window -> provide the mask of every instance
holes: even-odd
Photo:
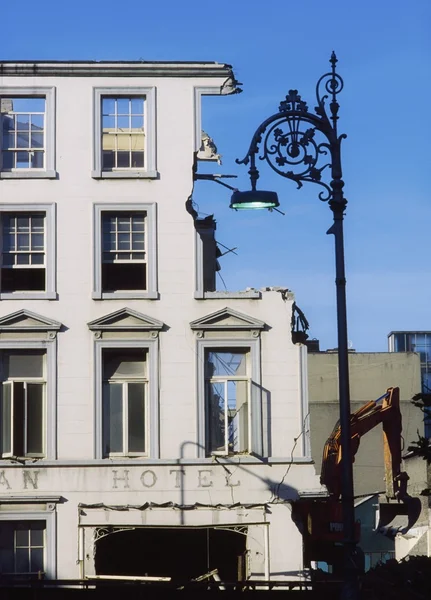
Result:
[[[146,406],[147,392],[146,353],[143,349],[104,349],[103,354],[103,410],[104,452],[105,457],[112,456],[141,456],[147,454],[147,438],[146,431],[147,425]]]
[[[249,429],[250,391],[251,381],[249,375],[249,352],[244,349],[223,349],[217,350],[207,349],[205,358],[206,420],[207,429],[206,433],[207,447],[207,454],[220,454],[225,455],[249,451]]]
[[[95,90],[95,140],[94,177],[156,177],[155,156],[155,88],[105,88]]]
[[[1,99],[2,127],[3,134],[2,141],[3,170],[44,168],[45,158],[45,122],[46,100],[42,97],[12,97]]]
[[[265,322],[227,307],[199,318],[190,323],[190,328],[196,332],[197,356],[197,457],[202,458],[216,454],[227,455],[246,453],[259,456],[268,455],[269,449],[269,436],[268,419],[263,416],[268,416],[269,394],[261,385],[261,365],[260,332],[266,327]]]
[[[0,176],[4,178],[41,177],[55,177],[54,134],[54,88],[0,88],[0,131],[1,145]]]
[[[103,212],[102,217],[102,243],[103,247],[102,254],[102,292],[115,292],[119,290],[147,290],[145,239],[145,212],[127,213],[122,213]]]
[[[144,96],[128,97],[118,97],[104,96],[102,100],[102,170],[107,171],[117,169],[144,169],[145,134],[144,127],[144,104],[145,100]]]
[[[155,205],[136,205],[99,205],[95,205],[94,226],[95,230],[94,285],[93,298],[98,299],[121,298],[147,298],[154,299],[158,297],[156,283],[156,239]]]
[[[0,210],[2,245],[0,292],[0,299],[37,299],[41,298],[55,299],[55,205],[8,205],[2,204]]]
[[[41,213],[26,214],[14,213],[3,213],[2,223],[3,227],[3,249],[1,274],[2,288],[3,292],[28,291],[32,290],[45,291],[45,215]]]
[[[44,427],[45,415],[46,380],[45,371],[45,352],[41,350],[5,350],[1,353],[2,363],[1,404],[1,454],[2,458],[13,457],[43,457],[45,453]]]
[[[158,332],[164,327],[162,323],[128,309],[124,309],[87,324],[95,334],[95,455],[96,459],[107,458],[144,456],[154,458],[159,458],[159,445]],[[139,334],[139,339],[128,339],[123,336],[130,336],[130,329],[134,330],[135,335]]]
[[[1,575],[27,575],[37,577],[45,573],[46,527],[45,521],[23,521],[0,521],[0,561]]]

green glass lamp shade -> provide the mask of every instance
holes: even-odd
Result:
[[[235,191],[232,195],[230,203],[230,208],[237,210],[242,209],[266,209],[277,208],[279,205],[278,197],[276,192],[257,190],[252,190],[250,191]]]

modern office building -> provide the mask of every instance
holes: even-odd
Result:
[[[421,392],[427,394],[431,394],[431,331],[391,331],[388,336],[389,352],[415,352],[420,356],[421,374],[421,389],[416,391],[415,393]],[[424,417],[425,432],[425,436],[431,439],[431,415]]]

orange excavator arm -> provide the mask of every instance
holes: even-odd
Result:
[[[401,472],[401,441],[402,423],[398,387],[388,389],[385,395],[375,401],[371,401],[367,403],[351,415],[350,423],[351,429],[351,445],[353,462],[359,447],[361,437],[379,424],[383,424],[384,453],[386,488],[387,498],[400,499],[406,494],[406,484],[408,476]],[[338,499],[341,494],[341,464],[342,458],[341,433],[339,421],[324,446],[321,475],[321,483],[325,485],[333,498]]]

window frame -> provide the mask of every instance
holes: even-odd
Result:
[[[116,460],[133,459],[138,457],[155,459],[159,458],[159,402],[158,398],[159,376],[159,361],[158,338],[150,339],[119,339],[106,340],[96,339],[94,346],[94,373],[95,441],[94,455],[95,459],[106,460]],[[103,389],[104,385],[103,372],[103,349],[117,350],[126,349],[142,349],[146,351],[146,365],[147,393],[145,397],[147,453],[133,453],[104,456],[103,442],[104,438],[104,427],[103,423],[104,409],[103,402],[104,398]]]
[[[45,362],[44,366],[45,372],[44,418],[44,429],[43,434],[45,450],[43,456],[38,458],[50,459],[54,460],[56,457],[57,408],[56,410],[56,367],[57,345],[56,336],[48,341],[44,340],[24,340],[4,341],[0,340],[0,354],[2,351],[19,350],[23,351],[36,349],[39,350],[45,350]],[[0,456],[0,462],[11,460],[6,457]],[[21,457],[25,460],[33,460],[34,456]]]
[[[155,203],[149,203],[143,204],[133,203],[122,204],[104,203],[104,204],[93,204],[93,287],[92,298],[95,300],[124,299],[148,299],[155,300],[159,298],[157,286],[157,243],[156,239],[157,233],[157,212]],[[103,258],[102,215],[105,212],[111,212],[116,213],[125,212],[142,212],[146,213],[145,235],[146,241],[147,290],[120,290],[116,292],[103,292],[102,287],[102,262]]]
[[[247,395],[246,401],[247,405],[247,429],[246,433],[247,445],[250,449],[253,445],[251,421],[251,399],[252,385],[250,356],[250,350],[246,347],[242,353],[245,357],[246,375],[218,375],[209,377],[205,377],[205,394],[209,393],[209,387],[217,384],[223,386],[224,400],[224,409],[223,407],[225,429],[224,436],[224,450],[210,450],[206,449],[206,453],[211,456],[230,456],[244,453],[249,454],[250,450],[229,452],[229,408],[228,404],[229,394],[229,382],[242,382],[246,383]],[[226,350],[226,348],[220,349],[207,348],[204,354],[205,358],[205,362],[204,369],[206,369],[208,356],[210,352],[216,352]],[[207,438],[210,436],[210,427],[208,411],[206,409],[206,444],[211,441]],[[205,408],[207,408],[209,397],[205,396]],[[232,348],[232,353],[237,350],[242,350],[238,348]],[[241,438],[244,434],[240,429]]]
[[[263,435],[262,395],[261,386],[261,345],[259,337],[254,339],[234,338],[225,339],[218,337],[217,338],[197,339],[197,450],[198,458],[207,458],[213,456],[263,455],[264,440]],[[235,348],[248,350],[249,355],[248,362],[250,386],[249,407],[249,421],[248,425],[249,435],[249,449],[246,453],[240,452],[229,454],[207,451],[207,402],[205,369],[207,352],[211,350],[215,352]]]
[[[40,212],[45,213],[45,225],[44,229],[45,241],[45,291],[35,291],[1,292],[1,277],[0,280],[0,300],[36,300],[40,299],[57,300],[56,285],[56,203],[42,204],[24,204],[0,203],[0,256],[3,256],[3,213],[28,213],[32,214]]]
[[[93,165],[92,178],[143,178],[154,179],[158,178],[156,166],[156,87],[100,87],[93,88]],[[144,123],[145,143],[144,156],[145,166],[141,169],[118,169],[114,171],[103,171],[102,166],[102,146],[101,142],[102,134],[102,107],[101,109],[102,98],[107,96],[120,97],[145,96],[144,111]]]
[[[43,169],[18,169],[14,171],[4,171],[2,165],[2,127],[0,127],[0,179],[24,179],[47,178],[55,179],[57,175],[55,168],[56,161],[55,150],[56,97],[54,86],[44,87],[14,87],[0,86],[0,98],[19,97],[44,97],[46,102],[45,107],[45,164]]]
[[[56,573],[57,569],[56,560],[56,514],[55,510],[13,511],[0,511],[0,521],[19,521],[24,523],[28,521],[41,521],[45,522],[45,536],[44,563],[46,579],[56,579]],[[26,574],[10,574],[11,579],[12,577],[20,578]]]

